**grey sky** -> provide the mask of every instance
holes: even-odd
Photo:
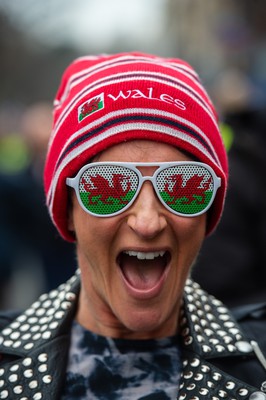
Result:
[[[167,0],[89,0],[49,0],[43,1],[37,0],[0,0],[0,7],[6,9],[18,25],[26,28],[28,32],[36,37],[41,38],[50,44],[67,43],[75,44],[83,50],[87,48],[103,51],[111,45],[117,40],[121,40],[137,47],[145,47],[146,43],[151,42],[155,44],[161,33],[164,28],[164,11]]]

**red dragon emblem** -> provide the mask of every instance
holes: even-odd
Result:
[[[184,184],[183,178],[181,174],[177,174],[166,178],[168,182],[167,182],[165,186],[165,190],[169,195],[173,199],[166,202],[169,204],[174,204],[178,199],[185,198],[187,199],[187,201],[183,200],[181,204],[191,204],[195,199],[197,204],[204,204],[205,200],[205,196],[206,192],[209,188],[212,178],[210,177],[208,181],[202,184],[204,177],[202,176],[195,175],[188,179],[185,185]],[[171,182],[171,191],[169,188]],[[201,200],[198,198],[201,197]]]
[[[80,111],[80,117],[82,120],[85,116],[90,114],[95,111],[98,110],[99,106],[100,101],[101,103],[101,98],[99,97],[97,97],[93,99],[89,102],[86,102],[82,107]]]
[[[115,202],[109,198],[118,199],[120,204],[127,204],[129,201],[123,201],[122,197],[126,196],[131,188],[130,177],[122,174],[113,174],[112,185],[110,185],[109,181],[105,178],[98,174],[90,177],[91,182],[86,182],[84,178],[82,178],[81,182],[84,186],[84,188],[88,194],[88,200],[89,204],[97,204],[97,202],[93,202],[92,197],[99,196],[100,200],[105,204],[112,204]]]

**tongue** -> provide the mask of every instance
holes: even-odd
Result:
[[[165,268],[164,257],[157,257],[153,260],[140,260],[133,256],[123,255],[123,259],[121,263],[121,269],[127,281],[135,288],[141,290],[145,290],[153,288],[157,284],[161,277]]]

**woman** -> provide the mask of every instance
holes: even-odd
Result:
[[[264,359],[256,340],[250,341],[226,308],[189,279],[190,272],[205,237],[215,229],[221,216],[226,191],[228,170],[226,155],[219,131],[214,108],[194,70],[184,61],[136,53],[127,53],[108,56],[83,57],[74,61],[65,72],[55,101],[54,122],[44,173],[47,202],[51,218],[64,239],[76,242],[78,270],[75,276],[56,290],[44,295],[20,316],[2,319],[0,379],[0,398],[39,399],[191,399],[266,399],[262,384],[265,379]]]

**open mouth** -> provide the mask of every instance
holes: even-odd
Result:
[[[164,276],[171,257],[169,251],[162,251],[144,252],[138,251],[128,250],[120,253],[118,257],[118,263],[125,281],[132,288],[139,291],[148,291],[158,286],[160,282],[162,282]]]

